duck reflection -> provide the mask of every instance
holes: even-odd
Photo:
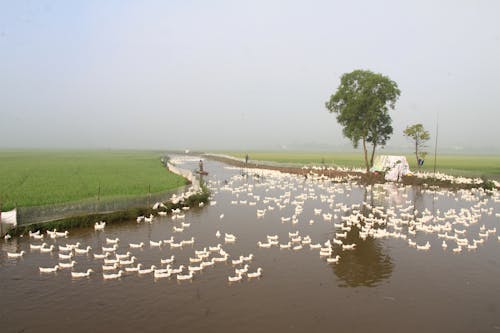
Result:
[[[334,273],[339,278],[339,287],[358,287],[362,286],[369,287],[373,287],[378,285],[383,281],[389,278],[392,274],[394,267],[392,259],[384,248],[380,239],[375,239],[369,236],[363,239],[359,236],[360,229],[357,225],[353,225],[343,241],[344,244],[357,244],[353,250],[342,250],[342,246],[335,245],[333,252],[333,256],[340,255],[341,258],[338,263],[332,266]],[[364,200],[359,213],[366,217],[377,217],[377,213],[373,213],[373,189],[370,187],[365,189]],[[371,228],[385,228],[384,225],[376,225]],[[360,226],[362,227],[365,223],[361,221]]]

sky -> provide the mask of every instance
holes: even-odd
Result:
[[[394,132],[386,149],[411,149],[411,143],[401,134],[408,124],[422,123],[431,133],[429,149],[433,148],[438,123],[438,149],[461,152],[477,151],[500,154],[500,19],[500,1],[399,1],[277,1],[273,0],[229,1],[90,1],[0,0],[0,148],[242,150],[342,150],[353,146],[343,136],[334,114],[328,112],[324,104],[339,86],[341,74],[364,68],[388,76],[398,84],[401,95],[392,114]]]

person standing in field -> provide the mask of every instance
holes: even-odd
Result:
[[[249,158],[248,154],[246,154],[245,159],[245,166],[247,166]]]

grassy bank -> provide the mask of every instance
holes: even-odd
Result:
[[[124,211],[102,214],[94,214],[78,216],[42,223],[32,224],[24,226],[19,226],[8,231],[8,234],[12,236],[17,236],[28,233],[30,231],[34,232],[38,230],[42,232],[55,229],[62,231],[78,228],[88,228],[93,227],[96,222],[101,221],[106,221],[107,224],[135,221],[137,216],[153,214],[156,212],[150,208],[145,207],[141,208],[131,208]],[[208,204],[210,193],[206,187],[203,187],[203,191],[193,195],[183,202],[174,204],[171,202],[165,202],[166,209],[165,210],[170,213],[172,209],[175,209],[185,207],[198,207],[200,203]]]
[[[484,176],[491,179],[500,180],[500,156],[482,155],[439,155],[437,162],[437,171],[458,176],[477,177]],[[338,153],[316,152],[248,152],[250,160],[256,160],[269,161],[281,163],[296,163],[306,165],[310,164],[319,165],[323,163],[327,165],[335,165],[347,167],[364,167],[364,162],[361,153]],[[428,157],[421,171],[433,172],[434,157]],[[412,170],[418,169],[413,155],[409,154],[405,154]],[[246,152],[226,152],[226,154],[240,158],[245,158]],[[381,154],[392,154],[384,152]]]
[[[2,210],[8,210],[14,207],[27,206],[34,206],[59,203],[114,196],[138,195],[159,192],[179,187],[186,184],[185,179],[166,170],[160,162],[161,153],[145,151],[0,151],[0,201],[2,205]]]

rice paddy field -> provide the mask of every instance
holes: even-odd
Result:
[[[161,153],[149,151],[0,151],[0,202],[4,211],[17,207],[36,206],[92,199],[119,196],[129,196],[160,192],[179,187],[186,183],[183,178],[166,170],[160,162]]]
[[[438,155],[437,164],[437,171],[448,174],[457,176],[476,177],[486,177],[489,179],[500,180],[500,156],[496,155]],[[327,165],[334,165],[346,167],[364,167],[364,162],[361,152],[345,153],[311,152],[248,152],[250,160],[270,161],[281,163],[294,163],[307,165],[312,164],[319,165],[323,163]],[[428,156],[421,171],[433,172],[434,157]],[[414,155],[402,154],[406,156],[412,170],[416,170],[417,168]],[[225,154],[240,158],[244,158],[247,152],[225,152]],[[391,153],[383,152],[380,154],[395,154],[400,155],[400,153]]]

